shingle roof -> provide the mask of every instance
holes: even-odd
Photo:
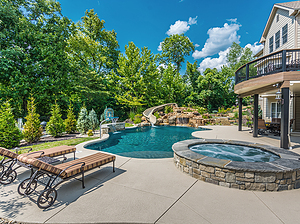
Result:
[[[299,9],[300,7],[300,1],[292,1],[294,2],[279,3],[274,4],[277,5],[293,9]]]

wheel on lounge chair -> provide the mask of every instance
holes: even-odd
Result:
[[[4,165],[0,164],[0,175],[1,175],[5,168],[4,169]]]
[[[37,181],[35,180],[33,180],[27,190],[26,192],[26,189],[29,183],[31,178],[28,178],[24,180],[19,184],[18,189],[18,193],[21,195],[29,195],[36,189],[37,185]]]
[[[15,170],[7,170],[2,173],[1,174],[0,179],[0,183],[4,185],[10,184],[12,182],[16,179],[17,175],[17,174]]]
[[[44,209],[45,209],[51,206],[55,201],[57,197],[57,192],[54,188],[50,188],[43,191],[42,191],[37,200],[37,204],[39,208]]]

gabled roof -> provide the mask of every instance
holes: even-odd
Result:
[[[274,4],[277,5],[282,6],[287,8],[294,9],[299,9],[300,7],[300,1],[295,1],[291,2],[281,3]]]
[[[289,16],[293,16],[297,14],[300,9],[300,1],[292,1],[294,2],[278,3],[274,4],[271,12],[264,30],[262,36],[260,40],[260,43],[264,42],[270,27],[273,20],[276,14],[277,9],[283,9],[289,11]]]

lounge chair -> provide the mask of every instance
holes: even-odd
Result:
[[[56,165],[52,165],[44,162],[32,157],[23,155],[22,154],[18,156],[18,160],[22,162],[32,166],[35,171],[30,177],[22,181],[18,187],[18,194],[23,195],[29,196],[37,187],[38,183],[45,185],[44,190],[40,193],[36,202],[39,208],[45,209],[51,206],[55,201],[57,197],[57,192],[55,188],[62,183],[72,178],[74,178],[82,182],[82,188],[84,188],[84,172],[111,162],[113,162],[113,172],[115,172],[114,166],[116,157],[112,155],[99,152],[95,154],[78,159]],[[81,180],[74,177],[81,175]]]
[[[265,120],[263,119],[258,119],[258,134],[263,135],[267,135],[266,130],[267,132],[267,126],[266,128]]]
[[[3,157],[3,158],[0,162],[0,183],[5,185],[9,184],[15,180],[17,176],[16,168],[17,169],[21,167],[25,165],[17,160],[18,155],[19,156],[18,152],[18,148],[13,151],[0,147],[0,153]],[[62,156],[65,161],[66,159],[65,155],[69,153],[74,153],[74,160],[75,158],[75,154],[76,148],[72,146],[62,145],[64,146],[60,146],[43,150],[35,152],[31,152],[31,156],[35,158],[43,157],[47,158],[48,157],[53,157]],[[28,152],[23,155],[29,155],[32,150],[32,148],[29,148]]]

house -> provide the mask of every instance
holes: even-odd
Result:
[[[257,137],[257,119],[258,103],[261,107],[263,112],[263,119],[267,121],[272,121],[279,117],[281,121],[280,127],[281,131],[281,148],[288,148],[289,142],[289,135],[292,129],[292,134],[296,132],[300,132],[300,0],[291,2],[274,4],[261,38],[259,42],[263,45],[263,49],[255,55],[258,58],[248,63],[237,70],[235,78],[236,83],[235,88],[235,93],[238,94],[240,105],[242,97],[250,96],[254,96],[254,106],[256,110],[254,118],[254,127],[253,136]]]

